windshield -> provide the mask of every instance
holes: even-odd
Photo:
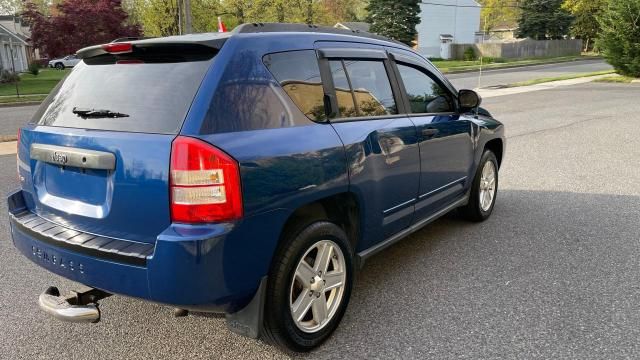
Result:
[[[203,59],[199,58],[194,61],[163,62],[156,59],[152,62],[138,61],[95,61],[95,65],[86,64],[86,60],[79,63],[69,75],[53,91],[32,119],[32,123],[51,126],[120,131],[171,134],[178,133],[203,78],[212,61],[212,55]]]

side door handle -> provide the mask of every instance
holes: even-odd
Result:
[[[434,136],[438,134],[439,130],[435,128],[426,128],[422,130],[422,134],[425,138],[429,138]]]

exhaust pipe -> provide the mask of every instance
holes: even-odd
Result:
[[[110,296],[110,294],[97,289],[89,289],[85,291],[72,291],[68,296],[62,297],[57,287],[50,287],[39,296],[39,306],[44,311],[55,318],[63,321],[80,323],[83,322],[95,323],[99,322],[101,316],[97,301]]]

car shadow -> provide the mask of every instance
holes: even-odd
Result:
[[[483,223],[467,223],[453,212],[370,259],[359,273],[348,310],[340,327],[324,346],[301,358],[360,358],[373,356],[377,358],[520,357],[524,354],[544,354],[550,358],[560,354],[575,357],[575,345],[586,356],[594,356],[588,349],[607,343],[602,326],[620,326],[620,334],[629,341],[634,341],[631,333],[637,333],[637,303],[640,298],[637,284],[640,279],[640,248],[637,243],[640,238],[640,197],[539,191],[501,190],[492,218]],[[599,336],[603,344],[588,343],[593,336]],[[626,316],[634,316],[636,322],[624,322]],[[610,319],[618,313],[618,321]]]

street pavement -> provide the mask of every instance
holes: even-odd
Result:
[[[67,324],[45,317],[37,307],[37,295],[51,284],[68,290],[75,285],[43,270],[18,254],[10,242],[5,203],[0,201],[0,299],[0,359],[48,359],[54,357],[73,359],[271,358],[348,359],[390,358],[411,359],[567,358],[576,359],[636,358],[640,352],[640,194],[640,102],[640,86],[591,83],[486,99],[484,106],[507,125],[508,145],[500,177],[498,201],[492,218],[481,224],[466,223],[451,213],[369,260],[358,276],[349,307],[340,328],[322,347],[307,355],[286,354],[276,348],[228,332],[221,317],[199,315],[175,319],[170,308],[118,296],[101,301],[103,320],[98,324]],[[16,186],[14,156],[0,156],[0,197]]]
[[[568,75],[573,75],[603,71],[612,69],[612,67],[603,60],[584,60],[565,63],[551,64],[508,69],[483,71],[481,77],[479,71],[456,74],[448,74],[447,76],[457,89],[471,89],[512,84],[519,82],[530,80]]]
[[[0,107],[0,135],[16,135],[19,128],[21,126],[28,122],[39,107],[38,105],[34,106],[26,106],[4,107]]]

